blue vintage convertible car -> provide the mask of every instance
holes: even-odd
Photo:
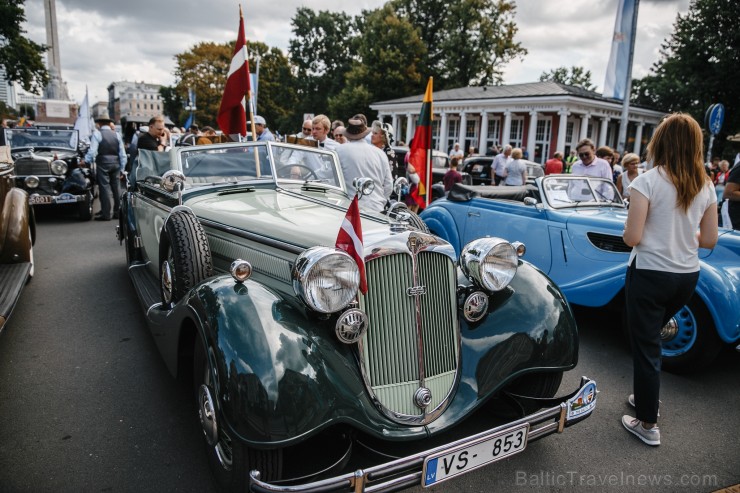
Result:
[[[626,265],[631,249],[621,239],[628,208],[609,180],[567,175],[553,175],[537,179],[535,184],[522,187],[456,186],[445,200],[434,201],[421,215],[431,231],[449,241],[458,252],[471,239],[487,235],[523,241],[528,249],[524,257],[547,274],[557,283],[570,303],[584,306],[616,308],[622,313]],[[740,339],[740,233],[721,228],[718,242],[714,250],[700,250],[701,273],[695,293],[688,305],[681,309],[663,329],[663,367],[673,371],[691,370],[711,362],[725,343],[737,344]]]

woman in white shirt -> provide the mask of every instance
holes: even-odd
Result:
[[[626,153],[622,160],[623,172],[617,177],[617,187],[619,192],[624,199],[628,199],[630,195],[629,187],[632,181],[638,176],[639,172],[638,166],[640,162],[639,155],[632,153]]]
[[[625,243],[633,248],[629,259],[625,283],[625,305],[632,346],[634,371],[633,382],[634,393],[628,397],[628,403],[636,408],[636,417],[626,415],[622,417],[622,425],[648,445],[656,446],[660,444],[660,432],[657,426],[661,363],[661,329],[681,307],[688,303],[695,289],[699,274],[698,248],[714,248],[718,235],[718,221],[715,190],[703,166],[703,136],[699,125],[690,115],[679,113],[666,117],[657,128],[648,146],[648,161],[655,163],[653,168],[634,179],[630,185],[630,206],[623,236]]]
[[[511,186],[526,185],[527,175],[527,169],[525,163],[521,161],[524,152],[519,148],[513,149],[511,154],[512,160],[507,163],[505,167],[506,176],[505,177],[504,185]]]

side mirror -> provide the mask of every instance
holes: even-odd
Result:
[[[531,197],[525,197],[523,201],[525,205],[530,206],[536,206],[537,202],[537,200]]]
[[[182,190],[183,187],[186,180],[185,175],[181,171],[175,170],[169,170],[163,174],[161,184],[163,188],[169,192],[178,191]]]

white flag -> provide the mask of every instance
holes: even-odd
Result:
[[[82,142],[89,143],[92,132],[94,127],[94,123],[91,116],[87,90],[85,97],[80,107],[78,116],[75,122],[74,129],[78,130],[79,136],[79,140]]]

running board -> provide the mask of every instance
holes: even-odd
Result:
[[[159,286],[157,280],[152,277],[148,270],[149,261],[146,263],[139,263],[131,265],[128,270],[139,299],[145,311],[148,311],[151,306],[160,303],[161,299],[161,295]]]

